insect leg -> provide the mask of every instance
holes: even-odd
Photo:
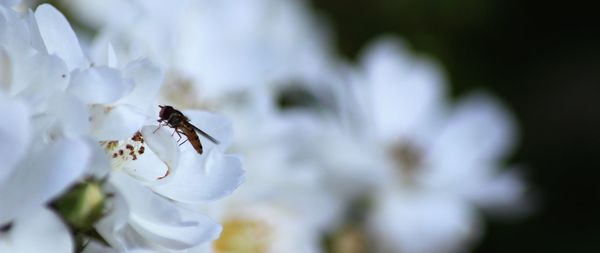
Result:
[[[188,141],[187,137],[186,140],[183,142],[178,145],[181,146],[182,145]]]
[[[163,126],[164,122],[161,122],[159,119],[159,123],[158,127],[152,132],[154,133]]]
[[[183,133],[181,132],[177,129],[176,128],[174,132],[173,132],[171,136],[173,136],[176,132],[178,134],[179,138],[177,141],[178,143],[180,141],[182,137],[180,133]]]
[[[181,135],[182,133],[185,134],[184,132],[178,129],[176,129],[177,135],[178,133],[179,138],[177,142],[178,142],[180,141],[182,137]],[[187,137],[186,140],[182,143],[178,145],[181,145],[187,141]]]

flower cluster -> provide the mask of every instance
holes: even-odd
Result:
[[[171,1],[149,0],[119,1],[64,0],[61,5],[77,23],[94,32],[82,47],[66,19],[53,6],[41,5],[34,11],[19,13],[8,7],[13,1],[3,2],[0,26],[0,107],[8,114],[0,124],[0,161],[7,169],[0,172],[0,195],[0,252],[38,252],[33,246],[54,252],[114,252],[313,253],[392,252],[415,253],[463,252],[482,235],[483,214],[515,215],[528,210],[527,188],[518,172],[502,165],[517,139],[515,121],[500,102],[481,90],[454,101],[447,94],[448,87],[440,67],[432,60],[413,54],[399,38],[383,37],[366,46],[357,62],[351,63],[336,55],[328,25],[313,16],[303,0],[193,0]],[[204,153],[200,155],[191,144],[178,142],[180,131],[169,126],[158,127],[159,104],[179,107],[190,122],[219,141],[217,145],[201,136]],[[244,172],[239,155],[226,154],[227,148],[243,155]],[[201,109],[220,112],[222,116]]]
[[[139,250],[178,251],[199,247],[217,238],[222,229],[221,225],[207,216],[202,205],[231,193],[241,183],[244,174],[239,156],[225,153],[230,143],[233,130],[228,118],[204,111],[186,111],[186,116],[220,141],[219,145],[205,143],[203,155],[178,146],[171,130],[157,125],[158,109],[157,100],[164,73],[148,60],[138,59],[124,63],[120,62],[111,46],[107,44],[103,53],[91,58],[87,57],[69,23],[61,13],[50,5],[40,5],[33,11],[17,12],[4,2],[0,6],[0,108],[6,113],[0,128],[0,156],[2,167],[0,178],[0,252],[72,252],[76,250]]]

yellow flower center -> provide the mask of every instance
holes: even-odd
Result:
[[[243,219],[232,219],[228,220],[223,223],[223,231],[219,239],[214,242],[213,245],[214,251],[220,253],[263,253],[268,252],[271,239],[271,228],[266,224],[260,221],[255,220]]]

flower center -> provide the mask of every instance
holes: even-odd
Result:
[[[350,226],[350,225],[336,232],[333,236],[330,248],[332,253],[357,253],[368,252],[367,248],[368,242],[367,237],[364,231],[360,227],[356,226]]]
[[[390,149],[390,153],[393,159],[397,165],[400,169],[403,180],[407,180],[414,183],[414,178],[423,165],[423,151],[418,146],[413,143],[406,141],[401,141],[393,145]]]
[[[223,223],[223,231],[219,239],[214,242],[213,245],[215,252],[222,253],[263,253],[268,251],[271,240],[271,230],[269,226],[263,222],[255,220],[243,219],[238,218],[228,220]]]
[[[129,161],[136,160],[145,153],[145,149],[144,140],[142,135],[138,130],[133,136],[130,140],[118,141],[102,141],[101,144],[105,149],[105,151],[111,158],[111,167],[116,170],[122,169]]]
[[[177,105],[177,107],[188,108],[210,108],[209,104],[203,103],[197,98],[199,93],[192,80],[188,78],[182,77],[175,74],[170,74],[167,78],[166,85],[163,85],[161,89],[161,94],[163,94],[166,99]]]

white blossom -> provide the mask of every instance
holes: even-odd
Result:
[[[13,121],[3,122],[0,134],[3,139],[0,159],[9,167],[0,174],[0,190],[16,193],[3,195],[0,207],[0,225],[8,227],[0,236],[14,242],[42,240],[36,237],[28,238],[21,225],[21,220],[29,213],[36,215],[53,199],[85,175],[99,178],[108,178],[107,192],[114,194],[108,214],[97,226],[98,231],[116,250],[127,251],[142,248],[161,251],[184,250],[215,239],[221,230],[220,226],[200,212],[188,210],[184,204],[214,200],[229,194],[241,183],[243,176],[240,157],[224,153],[231,137],[231,127],[225,118],[202,112],[188,112],[187,116],[223,142],[222,147],[205,143],[205,154],[200,155],[192,150],[183,150],[182,155],[176,141],[164,127],[155,132],[158,110],[156,99],[162,80],[162,71],[148,61],[140,59],[124,64],[120,63],[109,44],[105,49],[106,54],[90,59],[85,55],[74,32],[62,14],[49,5],[41,5],[23,15],[1,6],[0,39],[1,84],[0,105],[11,112],[6,116]],[[61,233],[53,234],[58,240],[67,242],[56,246],[72,251],[71,233],[65,228],[60,228]],[[51,221],[55,216],[45,215],[41,226],[58,227]],[[179,168],[184,176],[178,176]]]
[[[522,209],[525,190],[520,178],[515,172],[501,170],[501,162],[514,144],[515,136],[514,121],[506,109],[490,96],[478,92],[462,98],[456,105],[448,105],[444,79],[437,67],[429,61],[410,55],[397,40],[383,39],[372,44],[363,56],[364,76],[362,87],[371,113],[365,116],[373,122],[373,149],[387,156],[382,166],[385,170],[387,180],[374,197],[373,210],[370,218],[372,230],[381,249],[420,253],[433,252],[456,252],[465,249],[469,242],[480,235],[480,219],[476,208],[503,207]]]

